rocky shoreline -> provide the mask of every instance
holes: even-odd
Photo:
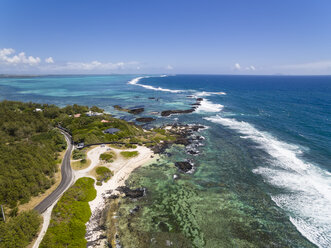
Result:
[[[203,102],[203,98],[197,98],[195,103],[190,104],[194,107],[189,108],[191,109],[181,110],[166,110],[161,112],[161,116],[165,117],[175,114],[186,114],[194,112],[198,107],[199,105],[200,107],[202,100]]]
[[[110,191],[103,195],[105,206],[97,211],[92,217],[91,223],[93,227],[90,232],[85,235],[97,237],[88,243],[87,247],[121,247],[119,235],[117,231],[117,218],[119,217],[117,211],[122,198],[130,199],[133,201],[138,201],[147,194],[147,188],[140,188],[132,189],[126,186],[121,186],[114,191]],[[160,142],[149,148],[156,154],[168,155],[166,151],[172,144],[181,145],[185,146],[186,154],[194,156],[199,154],[198,147],[203,146],[204,137],[198,134],[199,131],[207,128],[206,126],[195,124],[180,124],[176,123],[172,125],[165,125],[157,129],[165,130],[163,131],[168,135],[174,138],[168,141]],[[187,160],[174,162],[174,166],[178,169],[179,173],[189,174],[194,172],[196,166],[192,160],[187,159]],[[190,104],[194,107],[190,109],[184,110],[168,110],[160,112],[161,116],[169,116],[173,114],[182,114],[191,113],[195,111],[197,107],[201,105],[202,98],[197,98],[195,103]],[[143,112],[144,108],[131,109],[131,110],[122,108],[116,105],[113,107],[118,110],[127,112],[133,114],[139,114]],[[150,122],[156,120],[153,118],[147,117],[135,118],[139,122]],[[132,209],[130,209],[130,214],[133,215],[140,211],[140,207],[138,204]],[[180,179],[180,174],[174,174],[172,179],[176,180]]]

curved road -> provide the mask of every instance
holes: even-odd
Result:
[[[33,209],[37,210],[40,213],[42,213],[56,201],[61,195],[70,185],[72,181],[73,175],[72,170],[70,164],[70,158],[73,147],[72,143],[72,139],[70,135],[64,131],[60,130],[61,132],[65,137],[68,146],[62,162],[61,171],[62,178],[60,183],[58,187],[49,195]]]

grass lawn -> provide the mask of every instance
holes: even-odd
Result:
[[[75,161],[71,163],[72,169],[77,170],[85,169],[86,168],[91,164],[91,160],[89,159],[82,159],[78,161]]]

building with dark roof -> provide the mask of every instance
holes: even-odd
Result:
[[[120,131],[120,129],[114,128],[110,128],[105,130],[104,129],[103,133],[114,134]]]

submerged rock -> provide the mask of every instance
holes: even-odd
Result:
[[[151,122],[155,120],[154,118],[148,117],[144,117],[140,118],[137,118],[136,121],[141,122]]]
[[[120,111],[127,112],[131,114],[139,114],[143,112],[144,110],[144,108],[134,108],[130,109],[124,108],[119,105],[115,105],[113,106],[116,110]]]
[[[193,108],[185,110],[166,110],[161,112],[161,116],[165,117],[168,116],[169,116],[173,114],[182,114],[191,113],[195,111],[195,110],[194,106]]]
[[[126,197],[131,198],[139,198],[144,196],[145,194],[146,189],[145,188],[129,189],[131,188],[124,186],[120,186],[122,187],[118,187],[117,190],[118,191],[125,194]]]
[[[136,109],[132,109],[128,110],[129,113],[134,114],[139,114],[143,112],[144,112],[144,108],[134,108]]]
[[[186,173],[190,171],[190,169],[191,171],[193,167],[192,163],[191,163],[187,161],[183,161],[179,162],[175,162],[175,166],[182,171]]]

